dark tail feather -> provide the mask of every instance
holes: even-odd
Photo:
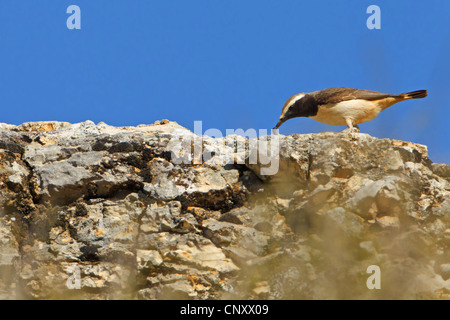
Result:
[[[427,90],[417,90],[419,91],[415,91],[407,93],[402,94],[402,96],[406,99],[414,99],[425,98],[427,95]]]

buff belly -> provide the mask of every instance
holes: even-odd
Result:
[[[380,112],[386,108],[397,102],[394,98],[389,98],[375,101],[359,100],[354,100],[346,101],[335,104],[328,104],[319,106],[317,114],[309,117],[315,120],[330,125],[343,126],[347,125],[346,119],[349,119],[353,125],[366,122],[372,120],[377,117]]]

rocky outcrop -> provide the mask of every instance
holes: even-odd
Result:
[[[259,140],[230,135],[223,138],[200,137],[173,122],[164,121],[135,127],[114,127],[87,121],[83,123],[43,122],[0,126],[0,298],[5,299],[251,299],[450,299],[450,165],[432,163],[427,156],[427,147],[412,143],[372,137],[366,134],[326,133],[267,137],[268,149],[278,145],[275,172],[264,174],[268,166],[260,154],[256,161],[251,147]],[[381,289],[368,289],[368,266],[379,266],[381,274]]]

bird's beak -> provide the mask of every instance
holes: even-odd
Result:
[[[280,119],[277,124],[273,129],[274,130],[278,129],[284,122],[282,119]]]

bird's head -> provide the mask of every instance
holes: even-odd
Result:
[[[306,94],[304,93],[300,93],[298,94],[293,96],[287,100],[282,109],[282,111],[278,122],[274,128],[272,129],[274,130],[278,129],[284,122],[292,118],[297,117],[303,116],[302,112],[303,108],[303,101]]]

